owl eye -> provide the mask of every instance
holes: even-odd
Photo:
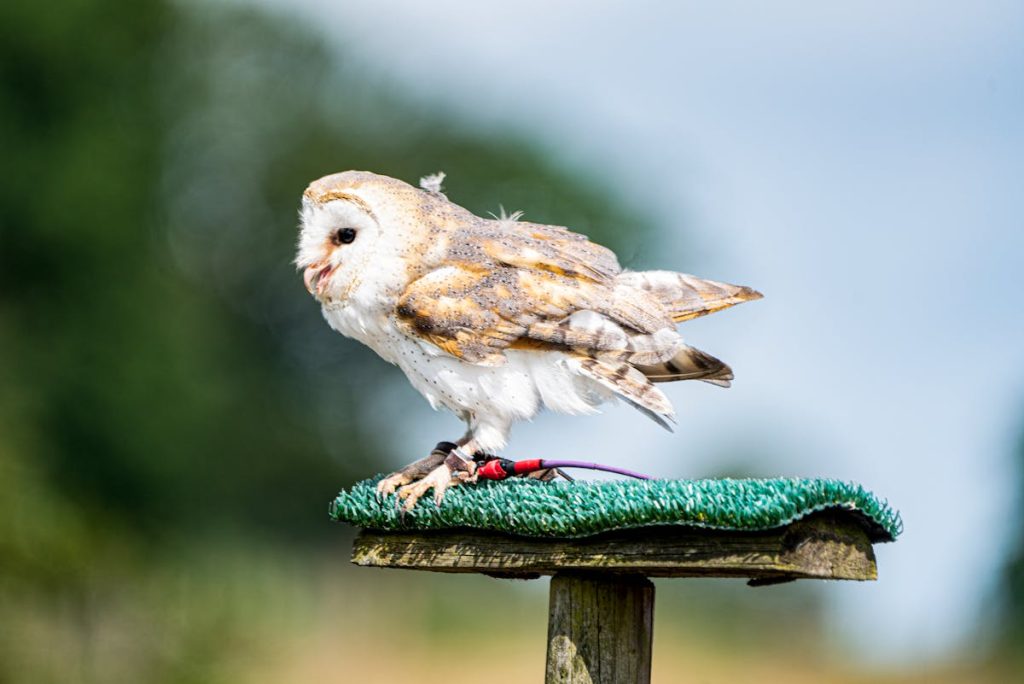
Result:
[[[334,245],[347,244],[351,243],[355,240],[357,232],[355,228],[347,227],[334,231],[331,236],[331,241]]]

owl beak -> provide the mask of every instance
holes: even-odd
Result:
[[[333,269],[330,265],[323,266],[317,263],[306,268],[303,275],[304,283],[306,288],[309,293],[315,296],[321,295],[326,286],[326,279]]]
[[[319,269],[316,265],[305,268],[303,276],[304,282],[307,291],[311,294],[315,294],[315,282]]]

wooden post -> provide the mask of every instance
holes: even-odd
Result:
[[[878,576],[872,544],[863,517],[851,510],[833,510],[816,513],[783,527],[757,532],[744,532],[665,526],[611,532],[581,539],[530,538],[464,529],[422,532],[361,531],[353,546],[352,560],[356,565],[460,573],[481,573],[497,577],[529,579],[551,574],[546,682],[562,684],[646,683],[650,680],[653,627],[654,588],[647,577],[743,577],[754,587],[800,579],[874,580]]]
[[[558,573],[551,579],[546,672],[545,684],[646,684],[650,682],[653,629],[654,585],[643,576],[572,573]]]

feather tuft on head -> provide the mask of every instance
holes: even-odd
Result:
[[[419,183],[420,187],[424,190],[435,194],[444,195],[442,185],[446,175],[442,170],[435,173],[421,177]]]
[[[505,208],[501,205],[499,205],[499,211],[497,215],[493,213],[489,213],[494,219],[501,222],[512,223],[518,222],[523,217],[525,212],[518,210],[509,214],[507,213]]]

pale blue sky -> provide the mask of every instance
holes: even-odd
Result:
[[[519,0],[515,3],[291,0],[286,4],[360,56],[368,70],[484,129],[499,123],[527,133],[650,208],[665,233],[657,262],[628,264],[637,268],[669,268],[682,263],[699,275],[755,285],[767,299],[685,326],[689,341],[731,362],[738,376],[733,390],[683,384],[668,388],[681,417],[674,436],[621,407],[587,419],[546,416],[514,432],[511,453],[625,461],[659,476],[698,477],[713,473],[720,458],[750,447],[773,458],[755,466],[763,474],[839,477],[863,482],[903,511],[907,534],[896,544],[880,547],[878,584],[833,586],[829,592],[836,627],[873,655],[931,657],[968,642],[1019,510],[1011,509],[1010,448],[1024,420],[1024,71],[1024,6],[1019,3],[664,3]],[[434,440],[458,431],[454,420],[413,399],[416,430]],[[402,443],[415,457],[425,442],[418,433]],[[672,236],[687,232],[687,247]]]

